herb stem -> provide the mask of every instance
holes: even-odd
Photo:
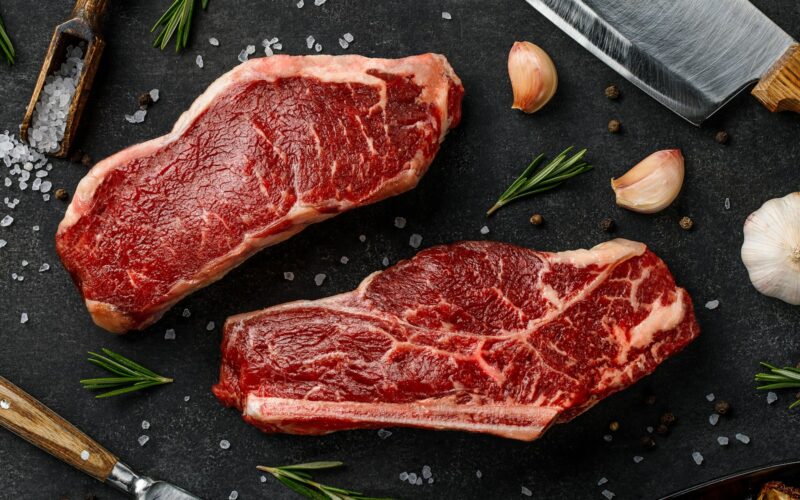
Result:
[[[0,52],[5,59],[8,64],[13,65],[15,61],[16,54],[12,43],[6,32],[5,26],[1,17],[0,18]]]
[[[151,29],[151,33],[161,29],[153,42],[153,46],[164,50],[175,35],[175,45],[176,53],[187,47],[196,0],[174,0],[170,6],[161,16],[156,22]],[[208,0],[200,0],[202,9],[206,11],[208,4]]]
[[[755,374],[755,381],[761,384],[757,389],[762,390],[782,389],[793,388],[795,389],[800,388],[800,368],[792,367],[786,367],[780,368],[765,362],[759,363],[770,372],[765,372]],[[791,409],[800,406],[800,399],[798,399],[788,407]]]
[[[366,496],[359,492],[331,486],[316,482],[309,473],[309,471],[330,469],[343,466],[343,462],[333,461],[324,461],[278,467],[257,466],[258,470],[271,474],[283,484],[295,492],[307,498],[315,500],[391,500],[371,497]]]
[[[109,390],[94,397],[105,398],[128,393],[164,384],[172,383],[173,379],[160,375],[129,359],[108,349],[103,348],[102,355],[91,351],[88,361],[116,375],[115,377],[93,378],[79,380],[83,387],[88,390]]]

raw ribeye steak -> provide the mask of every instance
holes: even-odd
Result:
[[[169,134],[121,151],[97,164],[80,183],[57,233],[57,251],[82,293],[95,323],[117,333],[147,327],[184,296],[217,280],[260,249],[285,240],[310,225],[350,209],[385,199],[413,188],[429,166],[448,130],[460,121],[463,86],[443,55],[426,54],[397,60],[373,59],[357,56],[279,56],[250,60],[221,77],[183,114]]]
[[[223,403],[241,409],[246,420],[265,431],[315,435],[346,429],[400,426],[481,432],[522,440],[535,440],[553,423],[568,421],[604,398],[652,372],[658,364],[687,345],[699,332],[689,294],[676,286],[667,266],[641,243],[618,239],[584,250],[555,253],[537,252],[507,244],[487,242],[467,242],[431,248],[386,270],[371,275],[354,291],[320,300],[295,302],[229,318],[225,326],[220,381],[212,390]]]

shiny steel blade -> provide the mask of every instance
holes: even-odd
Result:
[[[751,83],[759,79],[793,42],[792,38],[746,0],[527,0],[532,6],[620,74],[672,110],[697,126]]]

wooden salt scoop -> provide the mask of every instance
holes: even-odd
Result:
[[[56,157],[63,158],[67,156],[70,150],[78,128],[82,114],[89,96],[97,69],[99,65],[105,44],[100,28],[101,19],[107,5],[107,0],[77,0],[72,13],[72,18],[56,27],[49,48],[21,126],[20,135],[24,141],[28,142],[28,132],[31,125],[35,107],[39,100],[48,76],[58,71],[66,55],[66,50],[69,45],[77,46],[81,41],[85,42],[83,65],[75,92],[70,102],[63,139],[58,150],[47,154]]]

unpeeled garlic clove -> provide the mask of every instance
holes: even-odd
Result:
[[[800,193],[796,192],[783,197],[769,200],[748,217],[744,225],[744,242],[741,249],[741,257],[752,283],[758,291],[768,296],[778,298],[790,304],[800,305]]]
[[[620,178],[611,180],[611,185],[616,195],[616,203],[620,206],[639,213],[655,213],[669,206],[677,197],[681,189],[684,178],[684,159],[679,149],[657,151],[641,161]]]
[[[519,109],[526,113],[532,113],[540,109],[552,98],[556,91],[558,83],[556,68],[552,60],[544,50],[528,41],[514,43],[509,53],[508,62],[508,70],[514,97],[513,109]]]

